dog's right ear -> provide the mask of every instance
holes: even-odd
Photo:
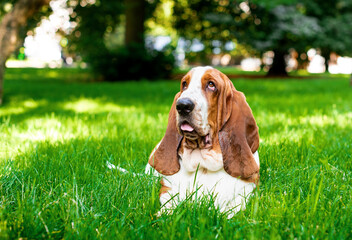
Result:
[[[176,123],[176,102],[179,97],[181,93],[179,91],[175,97],[169,113],[168,124],[165,135],[157,147],[155,148],[150,157],[148,163],[161,174],[166,175],[172,175],[176,173],[180,170],[180,166],[178,158],[178,150],[180,143],[183,137],[178,133]]]

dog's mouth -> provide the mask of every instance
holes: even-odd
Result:
[[[192,141],[193,143],[192,145],[196,144],[197,148],[206,148],[211,147],[212,143],[211,142],[210,134],[204,135],[206,136],[201,136],[196,130],[189,122],[185,121],[181,123],[179,127],[183,136],[188,140]]]
[[[189,123],[185,121],[185,122],[182,123],[180,127],[180,128],[183,132],[190,133],[194,132],[195,131],[194,127],[192,127]]]
[[[181,134],[185,136],[185,138],[192,140],[196,140],[199,136],[199,135],[195,129],[189,122],[185,121],[184,121],[180,124],[179,129],[181,130]]]

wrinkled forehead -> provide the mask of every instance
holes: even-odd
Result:
[[[209,66],[204,66],[206,67],[197,67],[193,68],[183,77],[182,81],[187,81],[188,85],[189,85],[187,90],[196,88],[200,88],[202,83],[202,80],[206,80],[210,79],[215,80],[222,80],[221,74],[223,74],[219,71]],[[222,81],[218,82],[221,84]]]
[[[201,82],[202,79],[205,74],[211,70],[213,70],[215,69],[209,66],[205,66],[207,67],[196,67],[191,69],[186,76],[189,75],[190,80],[191,84],[193,82]]]

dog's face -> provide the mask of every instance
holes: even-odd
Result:
[[[226,89],[230,94],[230,87],[226,88],[226,84],[227,82],[219,71],[210,67],[195,67],[185,75],[181,81],[181,94],[176,103],[176,107],[177,113],[176,118],[176,122],[179,133],[185,137],[188,141],[196,141],[198,142],[197,146],[201,148],[207,148],[212,146],[212,140],[216,132],[219,128],[219,107],[222,108],[222,103],[219,105],[219,99],[221,94],[226,94]]]

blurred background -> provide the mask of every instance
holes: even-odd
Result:
[[[352,0],[263,0],[241,1],[215,0],[208,1],[192,0],[128,0],[122,1],[92,0],[9,0],[1,2],[0,9],[1,25],[0,40],[1,50],[0,62],[3,68],[77,68],[88,69],[94,79],[109,81],[169,78],[180,70],[196,65],[208,65],[229,67],[243,71],[256,71],[268,76],[288,76],[288,73],[315,73],[352,74]]]

